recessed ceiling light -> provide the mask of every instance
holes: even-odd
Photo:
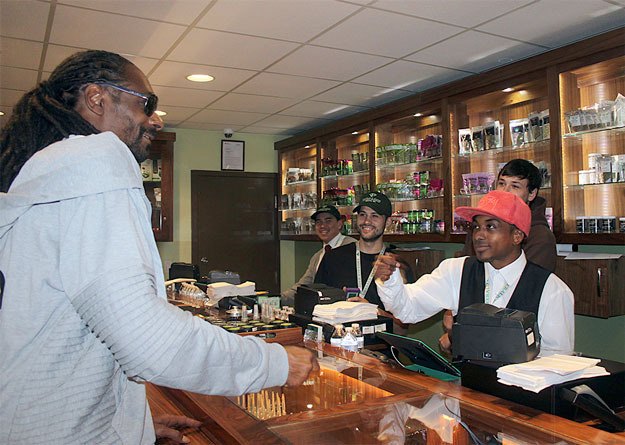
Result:
[[[209,82],[214,80],[214,77],[210,75],[204,74],[192,74],[185,77],[189,80],[195,82]]]
[[[507,93],[514,91],[514,89],[509,87],[504,89],[501,91]]]
[[[6,114],[2,111],[0,111],[0,116],[4,116]]]
[[[306,149],[310,148],[310,145],[306,145],[305,147]]]
[[[422,113],[416,113],[415,112],[414,117],[421,117],[422,115]]]
[[[359,134],[358,131],[354,131],[353,133],[352,131],[352,135],[358,135]]]
[[[157,110],[154,112],[159,116],[164,116],[168,114],[165,111]]]

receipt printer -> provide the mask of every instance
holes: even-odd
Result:
[[[330,304],[339,301],[343,301],[346,299],[346,295],[344,291],[340,289],[327,286],[327,285],[319,283],[314,283],[312,284],[299,286],[295,295],[294,304],[295,313],[309,317],[312,317],[314,306],[318,304]]]
[[[452,350],[455,361],[470,361],[483,364],[490,364],[494,366],[531,361],[540,353],[540,340],[535,313],[505,308],[498,308],[492,305],[481,303],[477,303],[466,307],[459,311],[452,329]]]

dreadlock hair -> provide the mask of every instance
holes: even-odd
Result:
[[[12,115],[0,134],[0,192],[7,192],[11,184],[27,160],[40,150],[71,135],[83,135],[96,134],[100,131],[84,119],[75,109],[83,87],[88,84],[100,81],[116,83],[124,80],[126,69],[132,63],[118,54],[97,50],[78,52],[64,60],[52,73],[47,81],[43,81],[35,88],[24,95],[14,107]]]

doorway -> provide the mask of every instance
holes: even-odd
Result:
[[[280,291],[279,254],[279,230],[277,210],[277,173],[224,172],[191,170],[192,239],[192,262],[200,267],[200,275],[207,275],[210,270],[227,270],[239,273],[242,281],[250,280],[256,283],[256,290],[266,290],[277,295]]]

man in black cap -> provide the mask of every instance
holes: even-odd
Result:
[[[335,248],[356,242],[358,240],[342,234],[343,222],[340,213],[336,207],[332,205],[323,205],[316,210],[310,217],[315,223],[315,231],[320,240],[324,243],[321,249],[312,256],[307,269],[303,276],[290,288],[282,292],[281,296],[282,304],[292,306],[294,305],[294,298],[298,287],[304,285],[313,284],[318,267],[326,252]]]
[[[357,215],[356,229],[360,235],[358,242],[337,248],[326,254],[320,264],[314,281],[338,288],[358,288],[359,296],[353,299],[366,300],[370,303],[378,305],[383,309],[383,305],[379,299],[376,286],[373,280],[374,273],[373,265],[377,256],[385,251],[383,240],[383,233],[389,223],[392,212],[392,204],[384,194],[376,192],[369,192],[361,199],[359,205],[353,210]]]

